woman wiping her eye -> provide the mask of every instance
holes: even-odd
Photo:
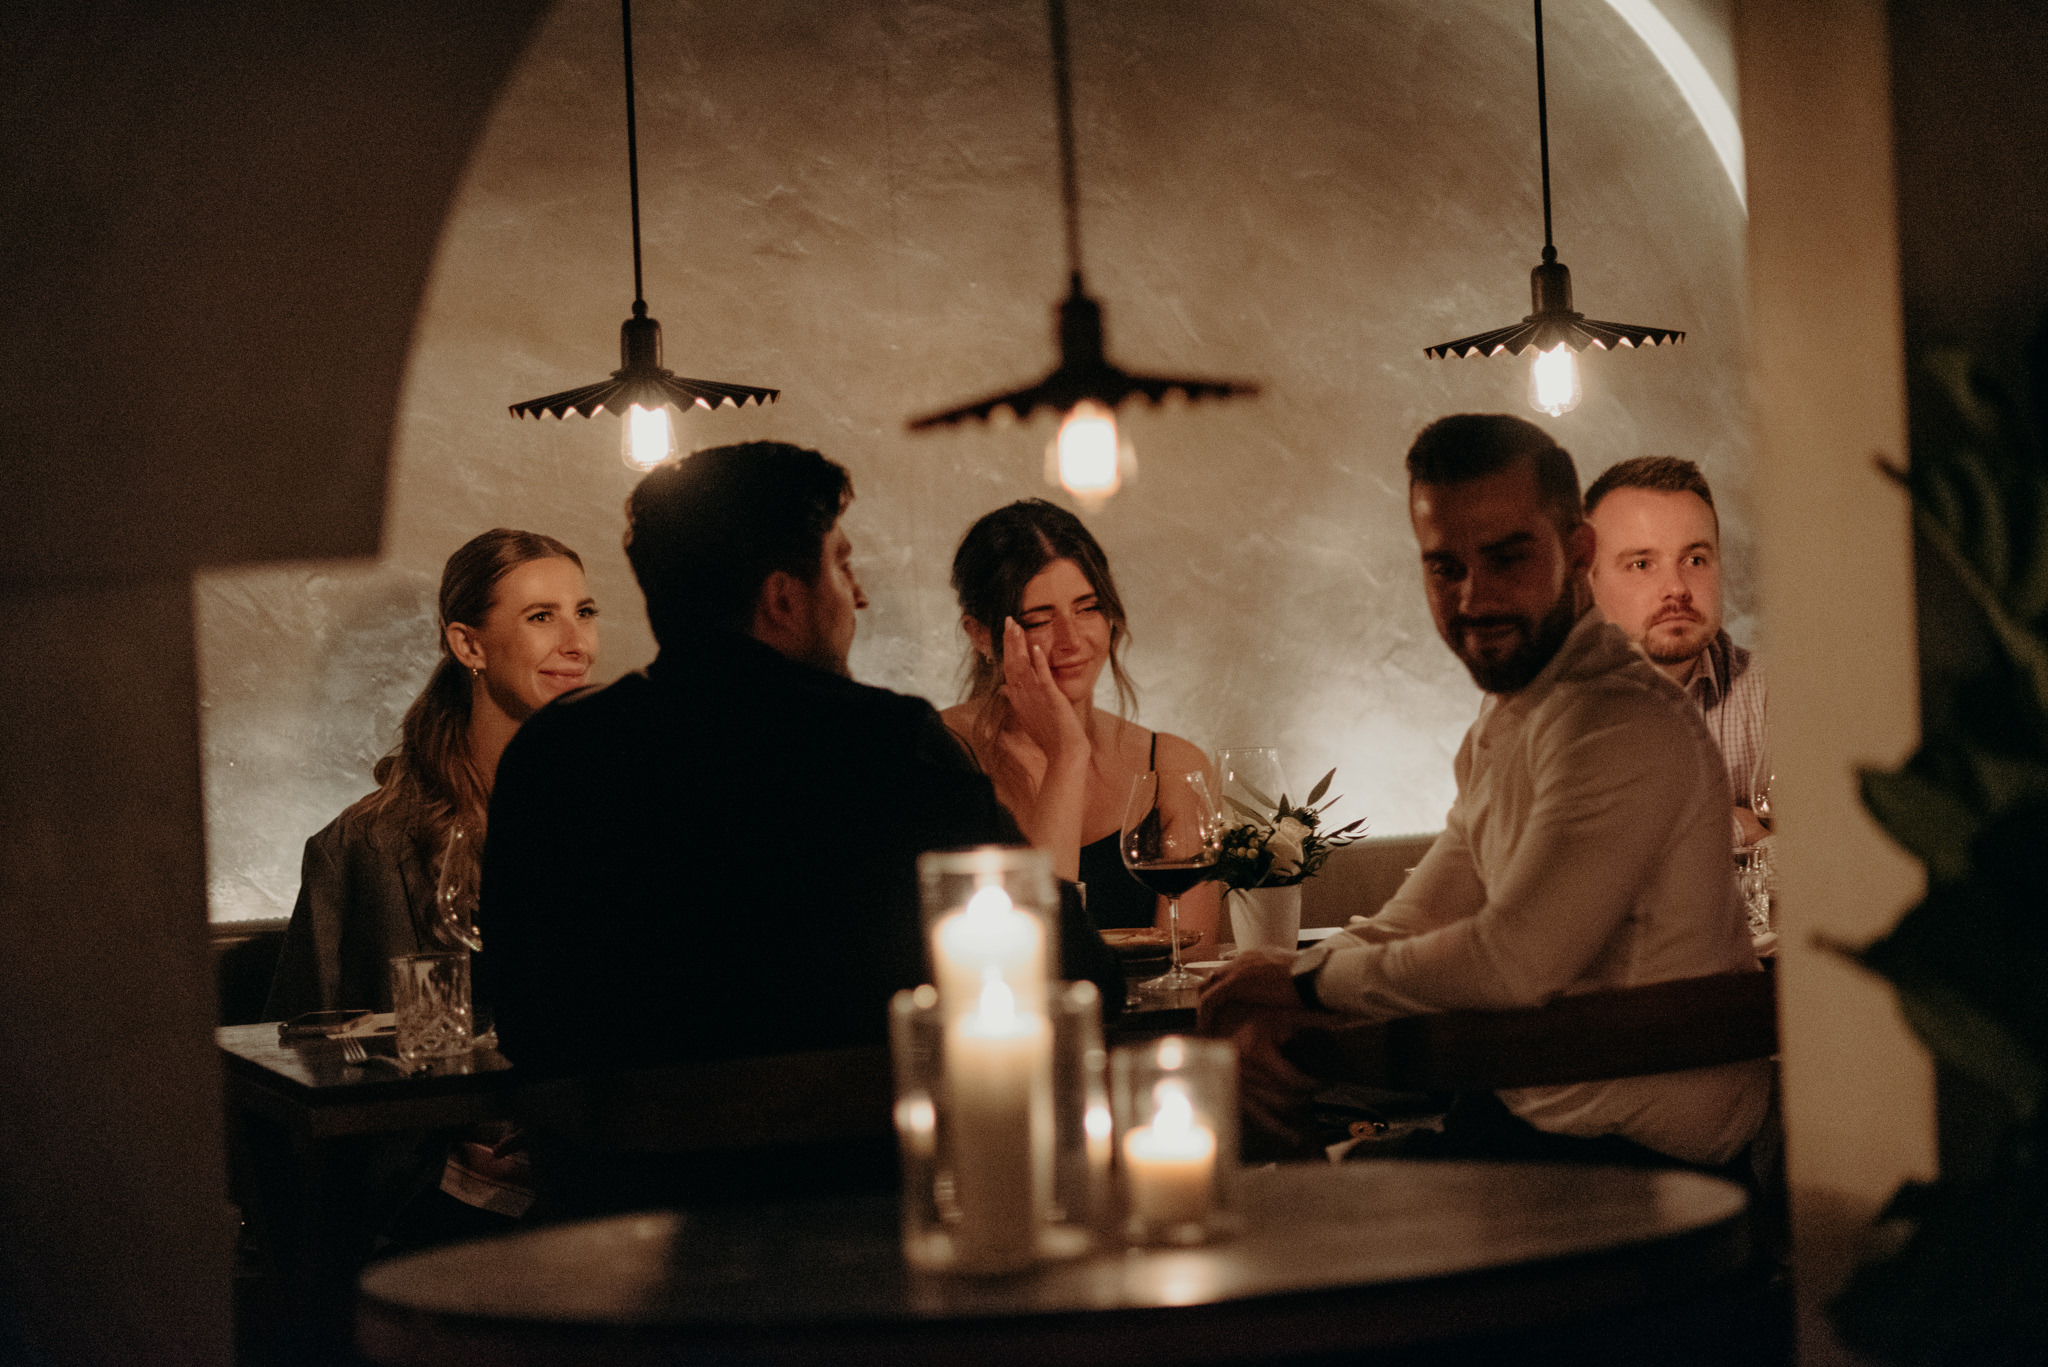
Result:
[[[1164,902],[1130,876],[1118,852],[1119,829],[1134,777],[1147,771],[1208,770],[1207,756],[1185,739],[1139,727],[1124,716],[1136,694],[1119,658],[1128,635],[1124,610],[1102,548],[1077,517],[1052,503],[1029,498],[988,513],[970,528],[954,556],[952,580],[972,650],[967,701],[941,714],[949,727],[967,744],[1033,845],[1051,854],[1056,875],[1084,884],[1088,909],[1098,928],[1164,926]],[[1182,897],[1180,925],[1214,944],[1219,902],[1216,885],[1210,882]],[[1095,690],[1106,667],[1123,705],[1114,713],[1094,705]]]

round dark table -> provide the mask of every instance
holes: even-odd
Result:
[[[1293,1166],[1245,1171],[1239,1190],[1245,1229],[1232,1240],[1192,1250],[1108,1250],[1007,1278],[979,1280],[912,1274],[901,1260],[894,1197],[626,1216],[551,1227],[389,1259],[362,1274],[357,1343],[375,1361],[397,1367],[684,1362],[956,1364],[1196,1363],[1291,1353],[1350,1351],[1548,1325],[1703,1291],[1748,1258],[1746,1195],[1733,1184],[1692,1172],[1518,1164],[1385,1162]]]

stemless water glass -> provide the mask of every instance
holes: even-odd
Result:
[[[1214,874],[1226,825],[1209,791],[1207,776],[1200,771],[1178,772],[1149,771],[1136,777],[1126,807],[1118,846],[1126,869],[1141,883],[1168,900],[1169,971],[1140,985],[1142,990],[1163,995],[1177,1004],[1189,999],[1203,979],[1183,968],[1179,931],[1179,897]]]
[[[467,950],[394,956],[390,961],[398,1058],[407,1063],[468,1053],[473,1046],[470,962]]]

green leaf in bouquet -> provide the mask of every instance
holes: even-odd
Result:
[[[1284,793],[1279,804],[1251,784],[1240,779],[1236,782],[1253,799],[1265,807],[1265,813],[1255,814],[1255,818],[1262,821],[1270,819],[1271,814],[1285,803]]]
[[[1268,825],[1270,814],[1251,807],[1233,796],[1226,794],[1224,801],[1239,814],[1263,830]]]
[[[1329,772],[1325,774],[1308,795],[1305,805],[1309,807],[1314,807],[1331,786],[1336,770],[1334,766]]]

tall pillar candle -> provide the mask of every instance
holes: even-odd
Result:
[[[994,973],[1007,988],[1018,1011],[1043,1017],[1046,1011],[1048,977],[1044,925],[1038,917],[1017,908],[1004,888],[991,882],[977,889],[964,907],[937,920],[932,927],[933,965],[942,1011],[949,1022],[976,1010],[989,974]]]
[[[955,1230],[956,1267],[965,1272],[998,1273],[1019,1270],[1036,1259],[1038,1234],[1046,1214],[1048,1165],[1040,1157],[1051,1149],[1051,1030],[1044,1014],[1022,1010],[1000,976],[991,968],[974,1007],[946,1026],[945,1051],[955,1199],[960,1217]]]

